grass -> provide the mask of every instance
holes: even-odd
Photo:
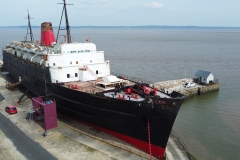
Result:
[[[193,155],[187,151],[186,152],[186,153],[190,160],[197,160],[197,158]]]
[[[86,147],[86,150],[89,152],[93,152],[97,150],[95,149],[90,147]]]

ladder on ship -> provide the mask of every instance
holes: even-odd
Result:
[[[87,71],[93,76],[97,79],[97,76],[95,72],[91,70],[88,66],[84,65],[83,68]]]
[[[149,149],[149,155],[150,155],[149,159],[152,160],[151,146],[150,135],[150,119],[148,116],[148,135]]]
[[[31,86],[27,88],[27,89],[22,95],[19,99],[17,103],[21,103],[21,102],[24,97],[34,85],[33,83]]]

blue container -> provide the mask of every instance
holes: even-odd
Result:
[[[51,104],[51,102],[49,101],[47,101],[46,104]]]

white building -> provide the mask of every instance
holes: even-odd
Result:
[[[196,78],[200,81],[199,82],[207,84],[211,81],[213,82],[214,81],[214,77],[212,73],[208,71],[198,70],[196,74],[195,75],[195,80]]]

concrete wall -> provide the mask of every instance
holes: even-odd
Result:
[[[213,84],[204,86],[202,86],[195,88],[191,88],[187,90],[179,91],[187,97],[190,97],[194,95],[199,95],[203,93],[206,93],[212,91],[219,90],[219,83],[217,83]]]
[[[187,88],[185,88],[184,84],[187,82],[192,82],[192,79],[188,78],[186,78],[184,79],[172,80],[157,82],[153,84],[156,87],[161,90],[166,91],[164,92],[168,91],[168,93],[171,93],[172,91],[176,91],[181,93],[185,95],[187,97],[212,91],[219,90],[219,83],[210,84],[206,85],[201,85],[197,84],[193,87]]]

